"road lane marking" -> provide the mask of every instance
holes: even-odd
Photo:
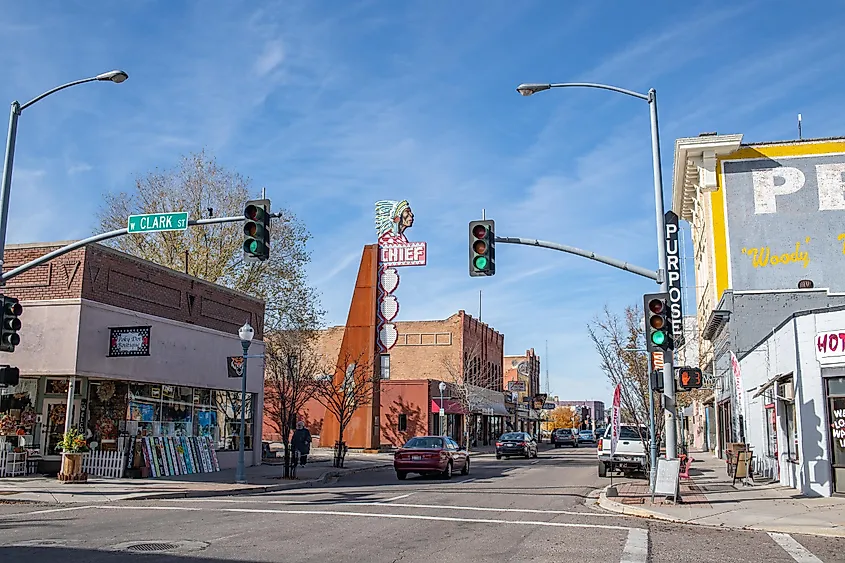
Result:
[[[628,531],[628,536],[624,547],[620,563],[646,563],[648,559],[648,529],[632,528]]]
[[[379,502],[389,502],[402,499],[411,496],[416,493],[411,492],[413,493],[409,493],[393,497]]]
[[[28,512],[12,513],[0,515],[0,518],[14,517],[19,516],[25,516],[45,514],[64,512],[81,510],[90,508],[94,507],[91,505],[87,505],[83,506],[79,506],[63,508],[52,509],[48,509]]]
[[[821,560],[809,551],[790,535],[785,533],[768,532],[768,535],[797,562],[802,563],[822,563]]]
[[[629,531],[630,527],[610,525],[559,522],[543,521],[528,521],[478,518],[464,518],[437,516],[341,511],[319,510],[263,509],[241,508],[208,508],[186,507],[154,507],[134,506],[100,505],[90,507],[95,509],[116,510],[154,510],[162,508],[175,511],[181,510],[190,511],[221,512],[256,514],[318,515],[392,519],[399,519],[494,524],[567,528],[586,528]]]

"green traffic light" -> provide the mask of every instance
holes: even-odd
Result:
[[[666,337],[665,333],[661,331],[655,331],[651,336],[652,343],[659,346],[664,344]]]
[[[482,270],[486,268],[488,264],[488,259],[484,256],[479,256],[474,259],[474,265],[476,269]]]

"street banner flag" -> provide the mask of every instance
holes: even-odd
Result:
[[[611,456],[615,454],[620,433],[621,419],[621,384],[618,384],[615,389],[613,398],[611,422]]]

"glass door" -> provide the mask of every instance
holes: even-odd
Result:
[[[42,418],[42,434],[43,438],[42,443],[43,446],[42,455],[47,456],[59,455],[63,452],[55,448],[62,439],[64,431],[66,412],[66,399],[45,399],[43,403]],[[78,421],[79,399],[73,402],[73,410],[71,418],[71,424],[76,425]]]
[[[825,380],[825,388],[827,397],[829,426],[830,459],[833,478],[833,493],[845,493],[845,377],[834,377]]]

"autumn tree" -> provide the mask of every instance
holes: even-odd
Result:
[[[314,331],[298,330],[276,331],[265,336],[265,383],[264,412],[271,428],[277,431],[284,445],[284,477],[290,477],[290,444],[291,432],[299,415],[307,402],[313,395],[318,382],[315,378],[326,372],[322,358],[315,352],[316,336]]]
[[[320,324],[322,312],[316,292],[308,285],[305,270],[310,258],[306,249],[309,233],[292,212],[277,206],[272,211],[282,216],[271,220],[271,259],[258,263],[247,263],[242,259],[243,226],[240,222],[190,227],[186,230],[127,235],[110,240],[106,243],[119,250],[179,271],[264,299],[266,303],[265,331],[312,328]],[[99,223],[102,231],[126,228],[128,215],[184,211],[193,219],[242,215],[245,202],[258,196],[249,179],[221,166],[214,157],[203,151],[187,155],[172,169],[156,170],[136,179],[133,189],[104,196],[104,204],[99,213]]]
[[[334,454],[334,467],[343,467],[346,449],[344,439],[345,430],[351,422],[355,413],[359,408],[370,404],[375,383],[374,379],[373,366],[366,360],[362,358],[354,358],[349,355],[344,355],[332,371],[325,374],[316,376],[313,391],[313,396],[338,422],[339,429]]]
[[[580,428],[580,415],[574,407],[562,406],[554,409],[550,414],[550,418],[554,429],[563,428],[563,429]]]
[[[648,431],[643,431],[643,427],[649,427],[649,378],[647,354],[641,350],[646,348],[644,330],[641,324],[642,312],[638,307],[627,307],[621,317],[605,307],[603,314],[597,317],[592,325],[588,325],[589,334],[600,357],[602,371],[613,386],[621,385],[621,419],[637,426],[647,452],[650,447],[650,437]],[[658,436],[662,435],[664,420],[659,415],[656,419],[656,432]],[[658,412],[659,403],[655,401],[654,410]]]

